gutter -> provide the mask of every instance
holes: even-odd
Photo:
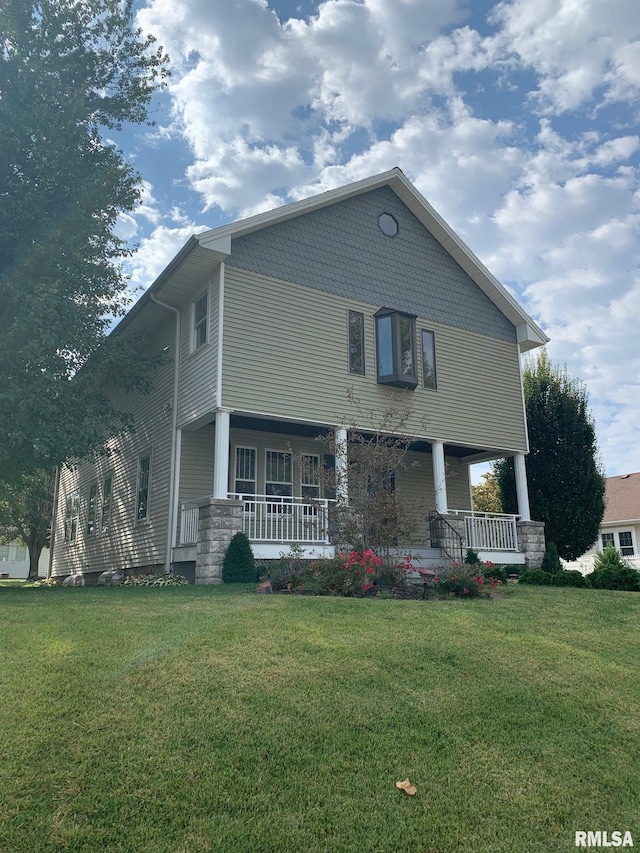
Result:
[[[171,572],[172,553],[173,545],[177,531],[177,503],[178,493],[177,486],[179,461],[177,420],[178,414],[178,392],[180,359],[181,329],[181,313],[177,308],[161,301],[154,294],[149,292],[149,298],[156,304],[174,313],[176,320],[175,329],[174,380],[173,384],[170,471],[169,494],[169,505],[165,567],[166,572]]]

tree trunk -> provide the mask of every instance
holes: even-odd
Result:
[[[29,545],[29,572],[27,580],[30,581],[34,581],[38,579],[38,567],[39,561],[43,548],[42,544]]]

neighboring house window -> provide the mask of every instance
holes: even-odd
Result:
[[[15,551],[15,558],[16,562],[25,562],[28,558],[28,552],[27,546],[16,546]]]
[[[138,479],[136,509],[136,521],[143,521],[149,518],[149,501],[150,473],[151,455],[149,454],[139,458],[138,465]]]
[[[97,496],[97,483],[93,483],[90,488],[87,509],[87,517],[86,534],[91,536],[95,531],[96,512]]]
[[[67,496],[65,509],[64,532],[64,540],[66,544],[72,544],[76,541],[77,535],[79,517],[80,503],[80,499],[78,493],[74,493]]]
[[[266,450],[265,492],[266,496],[272,496],[291,497],[293,493],[292,486],[292,454],[288,452]]]
[[[348,315],[349,357],[349,373],[360,375],[365,375],[364,325],[364,314],[360,312],[349,310]]]
[[[8,562],[9,558],[9,545],[0,545],[0,562]]]
[[[410,315],[381,308],[375,315],[376,325],[376,345],[377,383],[414,390],[417,385],[417,375],[415,333],[415,317]]]
[[[110,522],[112,483],[112,475],[106,475],[103,480],[101,509],[100,530],[103,534],[109,530]]]
[[[617,535],[619,536],[620,552],[622,556],[634,556],[634,549],[631,531],[622,531]]]
[[[256,495],[256,448],[236,447],[235,464],[235,494]]]
[[[422,354],[423,384],[423,388],[437,389],[435,350],[435,336],[433,332],[428,330],[423,329],[421,332]]]
[[[601,533],[602,549],[604,550],[607,546],[611,545],[615,547],[615,539],[613,533]]]
[[[208,293],[205,292],[193,305],[193,350],[196,350],[206,343],[208,339]]]

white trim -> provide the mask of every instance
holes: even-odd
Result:
[[[513,455],[514,465],[516,490],[517,496],[518,512],[522,521],[531,521],[525,458],[523,453],[518,453]]]
[[[193,354],[197,353],[210,343],[211,321],[211,302],[210,283],[205,288],[198,293],[196,297],[191,300],[190,307],[190,353]],[[199,321],[199,325],[204,321],[206,324],[206,333],[205,340],[198,346],[196,342],[197,338],[197,332],[195,320],[195,309],[198,302],[206,295],[206,315]]]
[[[638,544],[635,527],[631,524],[626,525],[617,521],[615,527],[609,527],[605,530],[601,529],[598,536],[597,550],[602,552],[602,533],[611,534],[614,536],[614,545],[624,559],[640,556],[638,549]],[[622,547],[620,543],[620,533],[630,533],[634,553],[631,555],[626,555],[622,554]]]
[[[348,506],[348,442],[347,429],[343,426],[339,426],[334,428],[334,439],[335,477],[336,481],[335,486],[335,493],[338,504]]]
[[[236,443],[232,445],[233,449],[233,475],[232,479],[234,488],[234,494],[239,494],[237,487],[238,476],[237,475],[237,453],[238,449],[249,450],[253,451],[255,455],[254,463],[255,465],[255,476],[254,480],[255,486],[254,495],[259,493],[258,485],[259,461],[258,446]]]
[[[226,499],[228,494],[229,478],[230,415],[230,410],[220,409],[215,412],[214,455],[213,497],[217,499]]]
[[[225,264],[225,261],[220,261],[219,278],[218,307],[218,330],[217,353],[216,378],[216,407],[221,409],[222,405],[223,358],[224,313]]]
[[[443,441],[431,441],[432,451],[432,458],[435,504],[435,508],[438,513],[443,514],[447,514],[447,500],[446,477],[444,446]]]
[[[290,457],[290,465],[291,481],[283,481],[269,480],[270,483],[281,486],[291,486],[291,495],[286,497],[294,497],[294,455],[293,451],[279,448],[269,447],[264,448],[264,487],[263,494],[267,497],[271,497],[267,495],[267,453],[274,453]]]

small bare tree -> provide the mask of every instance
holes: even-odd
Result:
[[[385,411],[365,410],[351,392],[348,399],[358,410],[357,419],[344,430],[333,430],[318,439],[324,445],[326,454],[347,461],[346,470],[338,466],[324,470],[325,492],[336,493],[336,502],[331,513],[331,527],[334,539],[340,547],[363,551],[369,548],[380,556],[388,556],[390,549],[414,536],[420,522],[420,512],[396,487],[398,476],[403,472],[418,466],[419,462],[410,459],[409,453],[416,436],[411,434],[408,425],[413,411],[407,407],[389,407]],[[373,425],[371,429],[362,429],[355,425],[363,423]]]

